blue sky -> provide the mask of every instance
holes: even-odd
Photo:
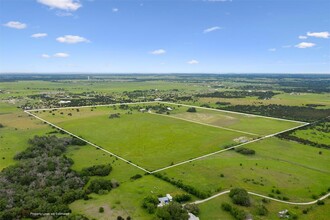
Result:
[[[0,72],[20,72],[43,73],[69,72],[96,73],[330,73],[330,1],[324,0],[176,0],[123,1],[91,0],[0,0]]]

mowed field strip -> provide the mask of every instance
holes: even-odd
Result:
[[[124,103],[94,106],[73,107],[27,110],[25,112],[30,115],[89,144],[130,164],[148,173],[153,173],[174,167],[229,150],[244,145],[271,137],[283,132],[307,125],[308,123],[264,117],[270,122],[277,121],[289,122],[286,129],[271,134],[263,135],[249,132],[178,117],[175,116],[181,114],[185,109],[176,109],[168,116],[163,114],[147,113],[142,113],[136,108],[133,113],[127,115],[127,109],[123,110],[118,108],[118,106],[127,105],[130,107],[143,108],[144,105],[156,105],[160,103],[164,105],[183,106],[179,104],[160,102],[140,102],[138,103]],[[120,113],[120,118],[109,119],[109,113]],[[248,115],[248,122],[254,119],[263,118],[263,116]],[[242,137],[247,139],[243,144],[233,140]],[[244,118],[239,120],[230,117],[237,124],[244,123]],[[199,109],[200,107],[194,106]]]

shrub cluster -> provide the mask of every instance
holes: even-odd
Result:
[[[147,210],[147,212],[151,214],[155,213],[157,206],[159,203],[158,198],[155,196],[148,196],[144,198],[142,203],[142,207]]]
[[[109,175],[112,169],[112,166],[109,164],[105,165],[95,165],[91,167],[85,168],[82,169],[82,174],[86,176],[105,176]]]
[[[89,193],[92,193],[103,194],[103,193],[111,190],[112,188],[112,184],[111,180],[101,179],[93,179],[87,189],[88,194]]]
[[[242,147],[238,147],[234,149],[236,150],[235,151],[238,153],[245,155],[253,155],[255,154],[255,150],[250,149],[248,148]]]
[[[173,200],[179,203],[182,203],[187,202],[191,200],[191,196],[188,194],[179,194],[181,195],[177,195],[173,197]]]
[[[251,204],[249,196],[246,190],[242,188],[234,188],[230,190],[229,197],[232,199],[233,203],[238,205],[245,206],[250,206]]]
[[[129,178],[132,180],[135,180],[143,177],[142,176],[141,174],[137,174]]]
[[[159,173],[156,173],[152,174],[156,177],[157,177],[178,187],[195,196],[199,198],[204,199],[210,196],[212,194],[208,193],[202,192],[195,188],[189,185],[183,184],[182,181],[178,180],[175,180],[171,179],[168,177]]]
[[[120,118],[120,113],[113,113],[115,114],[110,114],[109,117],[109,119]]]
[[[193,204],[188,204],[183,207],[188,211],[188,212],[193,214],[195,215],[199,215],[200,211],[198,206],[196,204],[192,203]]]
[[[192,113],[197,112],[196,108],[195,107],[192,107],[188,108],[187,112],[191,112]]]
[[[171,203],[165,206],[158,208],[157,207],[156,217],[157,215],[158,219],[165,220],[188,220],[189,218],[189,216],[187,210],[182,208],[182,207],[179,203],[175,202],[171,202]]]
[[[221,207],[224,211],[228,212],[237,220],[245,220],[247,216],[247,215],[244,210],[236,208],[237,207],[233,207],[228,203],[223,203],[222,202]]]

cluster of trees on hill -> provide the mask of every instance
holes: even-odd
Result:
[[[237,98],[254,97],[258,97],[258,99],[269,99],[273,97],[275,95],[279,94],[272,91],[250,91],[252,92],[246,91],[218,91],[211,93],[199,94],[196,96],[201,97],[206,97],[225,98]]]
[[[266,116],[282,118],[294,120],[298,120],[302,121],[311,122],[324,118],[330,115],[330,109],[316,109],[307,107],[295,106],[288,106],[282,105],[273,104],[269,105],[262,105],[258,106],[252,105],[243,105],[225,106],[218,109],[234,111],[238,112],[249,113]]]
[[[67,205],[77,199],[83,198],[85,194],[83,188],[86,183],[88,178],[82,176],[71,169],[73,161],[63,155],[67,145],[70,144],[71,138],[58,138],[55,136],[39,137],[37,136],[29,141],[30,146],[24,151],[16,155],[14,159],[18,160],[16,164],[3,169],[0,174],[0,219],[19,219],[29,217],[37,217],[29,215],[31,212],[38,213],[65,213],[72,212]]]
[[[105,193],[115,186],[120,185],[108,180],[98,179],[94,179],[85,191],[84,187],[89,180],[89,176],[105,176],[109,174],[112,169],[111,165],[98,165],[86,168],[79,172],[72,170],[73,160],[65,156],[64,153],[68,145],[75,143],[78,139],[67,137],[59,138],[55,136],[36,136],[28,141],[29,147],[24,151],[17,154],[14,158],[17,163],[4,169],[0,172],[0,219],[6,219],[38,218],[43,215],[31,215],[31,213],[72,213],[68,205],[78,199],[89,199],[88,193]],[[65,219],[87,219],[87,217],[73,215]],[[54,217],[61,218],[59,215]]]

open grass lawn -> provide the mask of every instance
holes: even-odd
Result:
[[[54,116],[49,111],[39,112],[38,116],[49,121],[106,149],[145,168],[152,170],[160,168],[196,157],[204,155],[208,153],[220,150],[225,146],[231,144],[236,144],[235,139],[244,135],[234,132],[212,127],[147,113],[142,113],[135,111],[131,114],[125,114],[123,111],[105,107],[99,107],[92,111],[88,108],[82,109],[78,112],[70,109],[62,110],[57,110]],[[116,113],[121,112],[120,118],[108,119],[109,113]],[[67,116],[71,112],[73,116]],[[249,135],[243,134],[249,138]],[[59,114],[63,111],[63,115]]]
[[[117,188],[111,190],[108,194],[104,195],[100,195],[92,194],[93,199],[87,201],[81,200],[76,201],[70,205],[70,207],[74,213],[79,213],[83,214],[92,219],[92,218],[104,220],[111,219],[116,219],[119,215],[125,218],[129,216],[133,219],[137,219],[141,220],[148,219],[153,219],[153,216],[149,214],[141,207],[143,198],[150,195],[164,195],[168,193],[172,195],[181,194],[185,192],[175,187],[170,184],[156,178],[150,175],[147,175],[137,180],[124,183]],[[104,207],[104,213],[99,213],[99,207]],[[124,169],[120,171],[125,172]]]
[[[262,202],[260,197],[249,195],[252,202],[252,206],[247,208],[245,207],[239,206],[232,204],[231,200],[228,195],[220,196],[209,201],[198,205],[200,209],[200,219],[218,219],[235,220],[229,213],[222,210],[221,204],[225,202],[230,204],[234,207],[245,210],[246,212],[251,214],[255,220],[268,220],[272,219],[279,220],[278,212],[286,209],[293,213],[297,215],[299,220],[328,220],[330,215],[330,199],[324,200],[326,204],[321,206],[317,205],[300,206],[284,204],[272,201],[266,204]],[[264,216],[257,215],[257,205],[262,204],[268,209],[268,214]],[[308,214],[303,214],[303,209],[309,209]]]
[[[161,173],[176,180],[182,180],[182,182],[205,192],[215,193],[220,187],[224,190],[234,187],[242,187],[250,191],[265,195],[272,194],[276,197],[287,197],[292,201],[312,201],[312,195],[318,195],[327,191],[330,186],[330,173],[328,152],[324,155],[318,155],[318,149],[289,142],[279,147],[282,144],[273,137],[272,140],[262,141],[251,144],[245,146],[256,150],[256,155],[252,156],[246,156],[239,154],[234,151],[229,151],[176,167],[162,171]],[[281,193],[277,194],[271,191],[279,189]],[[306,147],[306,153],[303,153],[303,147]],[[220,177],[222,173],[225,177]]]
[[[302,125],[302,123],[266,118],[261,117],[257,116],[240,114],[233,113],[214,110],[201,109],[197,108],[197,113],[191,113],[187,112],[188,107],[181,106],[179,111],[173,113],[172,116],[180,118],[194,121],[228,128],[252,133],[262,136],[271,134]]]

